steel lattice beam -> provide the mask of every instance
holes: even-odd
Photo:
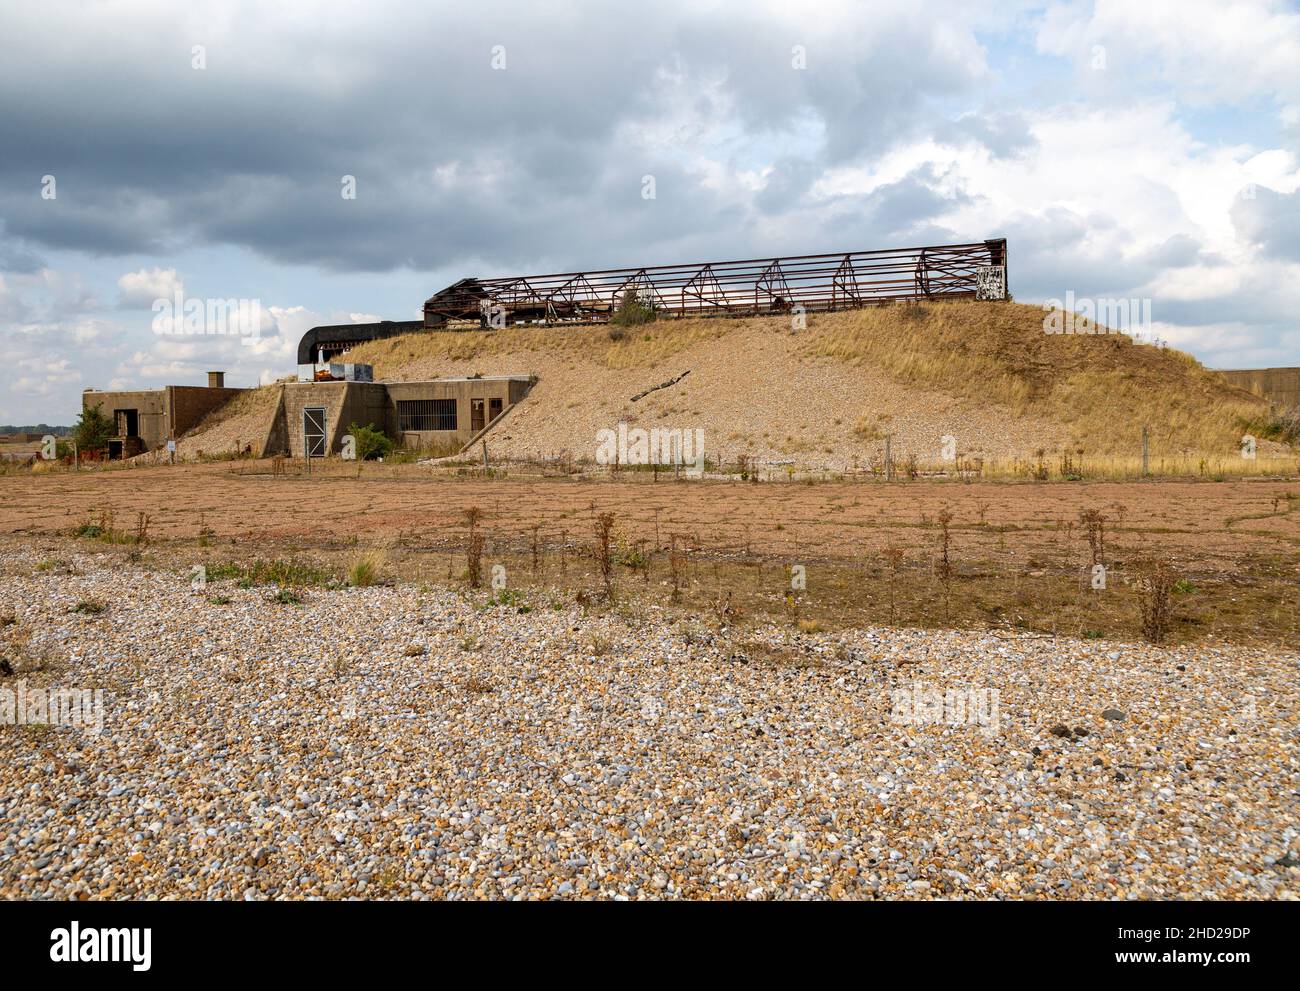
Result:
[[[1004,238],[971,243],[853,252],[478,279],[463,279],[425,301],[425,326],[430,327],[466,320],[495,325],[523,323],[588,323],[608,321],[631,292],[657,307],[662,317],[763,314],[788,311],[795,307],[814,312],[923,299],[976,298],[978,287],[982,298],[1006,298],[1007,245]]]

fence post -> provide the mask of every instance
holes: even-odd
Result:
[[[885,464],[885,473],[886,481],[892,481],[893,477],[893,472],[891,448],[891,444],[892,434],[887,434],[885,438],[885,452],[884,456]]]
[[[1148,428],[1145,424],[1142,429],[1142,472],[1145,477],[1149,472],[1149,435]]]

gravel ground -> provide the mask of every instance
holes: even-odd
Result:
[[[0,683],[105,689],[103,733],[0,725],[0,896],[8,898],[942,898],[1294,898],[1298,889],[1296,655],[1238,648],[1167,650],[1123,644],[883,629],[805,636],[784,628],[724,630],[663,614],[590,616],[534,598],[530,613],[441,590],[393,588],[309,590],[301,606],[268,603],[268,591],[217,583],[194,592],[183,574],[135,569],[118,553],[64,553],[71,567],[37,570],[38,553],[8,544],[0,587],[3,651],[18,667]],[[921,685],[973,694],[966,722],[902,723],[901,690]],[[47,670],[24,673],[20,637],[30,634],[26,655],[49,655]],[[109,603],[102,614],[68,612],[91,599]]]

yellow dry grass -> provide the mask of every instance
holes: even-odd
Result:
[[[1130,452],[1139,447],[1143,425],[1148,426],[1151,447],[1191,452],[1231,450],[1239,441],[1245,422],[1260,414],[1267,404],[1234,387],[1186,353],[1137,344],[1123,334],[1065,335],[1044,333],[1044,309],[1015,303],[977,304],[956,302],[866,309],[812,320],[805,354],[881,368],[901,384],[932,388],[984,404],[999,403],[1019,414],[1049,419],[1068,428],[1072,444],[1098,456]],[[866,434],[875,428],[869,419],[857,425]]]
[[[274,411],[280,392],[281,385],[277,383],[244,390],[207,416],[192,432],[207,431],[237,417],[253,414],[261,416],[268,416]]]
[[[788,317],[662,320],[636,327],[584,326],[514,327],[491,331],[417,333],[363,345],[350,352],[348,360],[372,363],[378,379],[398,379],[443,374],[443,365],[472,363],[479,357],[514,366],[515,371],[563,368],[598,380],[602,372],[638,368],[652,369],[672,357],[675,367],[691,367],[697,349],[743,330],[774,335],[796,365],[811,370],[826,362],[877,369],[898,384],[902,397],[915,390],[918,411],[936,391],[985,409],[998,408],[1023,421],[1054,426],[1067,443],[1044,442],[1049,450],[1083,451],[1086,458],[1132,458],[1141,448],[1142,428],[1148,427],[1151,450],[1164,456],[1173,451],[1198,472],[1200,458],[1223,461],[1237,448],[1247,423],[1263,415],[1268,404],[1233,386],[1186,354],[1136,343],[1122,334],[1064,335],[1045,333],[1042,307],[1011,303],[952,302],[875,308],[809,317],[807,329],[793,332]],[[859,407],[826,410],[827,416],[852,425],[858,440],[873,440],[893,428],[878,411]],[[781,448],[793,453],[822,443],[811,437],[791,436]],[[1287,449],[1261,444],[1260,457],[1287,456]],[[1200,473],[1233,474],[1251,467],[1247,462]]]
[[[592,362],[609,369],[650,367],[697,344],[723,337],[748,321],[721,319],[717,320],[664,320],[640,326],[624,328],[605,326],[508,327],[493,331],[475,331],[416,333],[360,345],[348,353],[348,361],[373,364],[377,380],[405,378],[404,368],[415,363],[424,366],[438,362],[457,363],[502,355],[541,354]]]

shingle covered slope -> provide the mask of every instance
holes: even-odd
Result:
[[[789,317],[664,321],[623,329],[604,326],[505,329],[491,332],[426,332],[365,345],[348,354],[349,360],[373,363],[378,378],[417,379],[442,375],[532,373],[540,379],[529,398],[492,434],[495,452],[508,458],[567,453],[575,459],[594,457],[597,431],[624,420],[633,426],[704,429],[710,459],[739,456],[838,468],[881,456],[884,435],[893,434],[894,457],[938,461],[944,435],[952,435],[962,455],[1007,458],[1083,448],[1091,455],[1139,453],[1142,425],[1149,426],[1153,455],[1187,451],[1223,456],[1237,449],[1243,421],[1260,414],[1265,405],[1178,352],[1133,344],[1126,336],[1047,335],[1042,308],[1015,304],[951,303],[887,308],[809,316],[807,328],[793,329]],[[634,402],[631,397],[689,370],[681,382]]]

